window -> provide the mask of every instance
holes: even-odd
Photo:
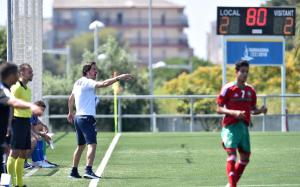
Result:
[[[161,16],[161,25],[165,25],[166,19],[165,13],[164,12]]]
[[[140,43],[142,39],[142,35],[140,30],[138,30],[137,35],[138,43]]]
[[[61,11],[60,14],[60,19],[63,24],[70,23],[72,20],[72,12],[71,11],[63,10],[65,11]]]
[[[123,23],[123,15],[120,11],[117,15],[117,23],[118,25],[122,25]]]

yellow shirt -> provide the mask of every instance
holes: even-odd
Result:
[[[24,88],[26,87],[22,84],[23,83],[19,81],[11,87],[11,92],[12,96],[16,98],[27,102],[31,102],[31,91],[29,87]],[[26,109],[14,108],[14,115],[15,117],[30,118],[32,114],[32,113],[30,109]]]

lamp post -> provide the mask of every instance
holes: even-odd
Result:
[[[12,54],[13,56],[12,51],[12,2],[11,0],[7,0],[7,60],[8,62],[12,62],[13,59]]]
[[[67,56],[66,57],[66,74],[68,79],[70,77],[71,63],[71,54],[70,47],[68,44],[65,49],[43,49],[43,51],[42,52],[46,54],[63,55]]]
[[[98,44],[99,46],[98,42],[99,38],[98,40],[98,33],[99,29],[105,27],[104,23],[101,22],[97,20],[93,21],[91,24],[90,22],[89,28],[90,30],[94,30],[94,52],[95,58],[97,58],[97,54]]]
[[[149,78],[149,93],[152,97],[153,95],[153,83],[152,66],[153,55],[152,48],[152,0],[149,0],[148,13],[148,60]],[[154,110],[153,103],[153,99],[151,96],[150,103],[150,114],[152,115],[150,119],[150,124],[152,127],[152,131],[155,131],[153,115]]]

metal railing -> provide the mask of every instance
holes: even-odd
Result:
[[[175,38],[177,37],[169,38],[166,37],[162,38],[154,38],[152,39],[153,45],[164,45],[162,46],[171,45],[184,46],[188,47],[188,42],[187,38]],[[147,45],[148,43],[148,39],[146,38],[140,38],[136,37],[134,38],[129,38],[128,41],[130,45]]]
[[[119,131],[122,131],[122,119],[137,118],[145,118],[152,119],[151,129],[154,133],[156,131],[157,119],[160,118],[189,118],[189,132],[195,131],[193,129],[195,120],[201,118],[223,118],[224,115],[216,114],[196,114],[194,106],[195,101],[202,99],[215,99],[218,95],[152,95],[119,95],[117,99],[118,99],[118,125]],[[187,114],[173,113],[175,114],[158,114],[154,111],[153,115],[150,112],[145,114],[124,114],[122,110],[123,100],[140,100],[149,100],[153,99],[155,101],[162,99],[185,99],[189,101],[189,113]],[[49,101],[55,99],[63,100],[67,100],[69,96],[63,95],[48,95],[42,97],[47,107],[43,116],[46,124],[49,124],[49,119],[58,119],[67,118],[67,114],[49,114]],[[259,115],[262,119],[262,131],[266,131],[266,121],[267,117],[272,117],[276,116],[282,118],[281,122],[287,122],[287,116],[300,116],[300,114],[288,114],[286,109],[285,113],[281,113],[262,115],[264,114]],[[268,105],[267,99],[276,98],[280,100],[283,98],[300,98],[300,94],[288,94],[284,95],[258,95],[258,100],[261,99],[261,104]],[[114,114],[98,114],[94,117],[99,118],[114,118]],[[102,99],[106,99],[113,100],[113,95],[98,95]],[[286,131],[286,123],[281,123],[282,131]]]

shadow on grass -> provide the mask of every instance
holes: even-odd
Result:
[[[122,179],[135,180],[144,180],[155,179],[166,180],[175,179],[179,179],[175,177],[131,177],[125,176],[127,177],[101,177],[100,181],[101,180],[122,180],[120,179],[124,180]]]
[[[191,152],[189,148],[186,144],[181,144],[180,147],[185,150],[186,154],[185,152],[186,156],[185,160],[187,164],[192,164],[193,162],[193,158]]]
[[[59,168],[48,168],[46,169],[41,169],[36,172],[33,176],[38,177],[52,176],[53,175],[59,171]]]
[[[55,138],[53,142],[55,143],[59,141],[69,134],[69,132],[64,132],[63,134],[56,138]]]

